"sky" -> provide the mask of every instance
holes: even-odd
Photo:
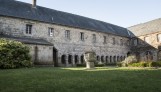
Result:
[[[159,18],[161,18],[161,0],[37,0],[37,5],[53,9],[70,13],[83,16],[94,19],[117,25],[119,26],[126,27],[126,28],[132,26]],[[20,1],[30,3],[32,3],[32,0],[17,0]]]

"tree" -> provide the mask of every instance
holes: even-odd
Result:
[[[25,45],[20,42],[12,40],[0,39],[0,68],[3,69],[10,69],[24,67],[28,67],[32,66],[31,57],[29,54],[29,48]]]

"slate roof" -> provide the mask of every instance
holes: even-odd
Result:
[[[153,33],[161,31],[161,18],[154,20],[144,23],[133,26],[128,28],[128,30],[130,30],[135,36],[139,36]]]
[[[104,32],[113,34],[122,36],[129,37],[128,29],[111,24],[96,20],[80,16],[63,12],[38,6],[35,8],[33,8],[31,4],[25,3],[19,1],[11,0],[0,0],[0,15],[3,16],[7,16],[21,18],[33,20],[45,22],[50,23],[58,24],[68,26],[81,28],[90,30],[95,31]]]
[[[31,44],[40,45],[44,45],[53,46],[53,44],[45,40],[41,39],[28,38],[24,37],[15,37],[7,35],[1,35],[0,33],[0,38],[3,38],[17,41],[27,44]]]

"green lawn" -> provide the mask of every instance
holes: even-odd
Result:
[[[21,69],[1,70],[0,71],[0,92],[161,92],[161,69],[141,69],[115,68],[109,67],[103,68],[99,68],[92,70],[86,70],[82,68],[57,68],[49,67],[47,68],[37,68]]]

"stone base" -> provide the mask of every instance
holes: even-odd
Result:
[[[87,69],[91,69],[95,68],[94,63],[95,62],[86,62],[86,67]]]

